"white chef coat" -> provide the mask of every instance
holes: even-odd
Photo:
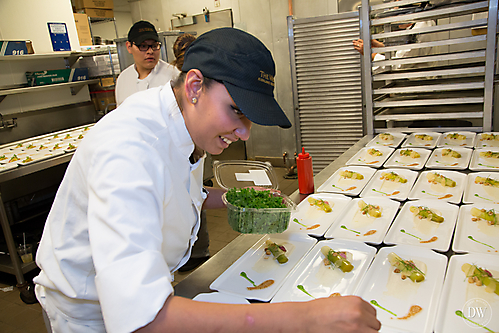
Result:
[[[188,158],[194,150],[194,144],[188,132],[171,87],[167,85],[137,93],[128,99],[117,109],[100,120],[87,134],[71,160],[47,220],[36,258],[41,273],[35,279],[37,296],[47,303],[75,325],[87,323],[96,327],[103,318],[107,332],[130,332],[144,326],[153,320],[173,290],[171,283],[173,272],[187,261],[199,227],[200,211],[206,195],[202,190],[204,157],[191,166]]]
[[[139,91],[143,91],[147,89],[164,85],[171,80],[176,78],[180,72],[176,67],[160,59],[159,61],[146,78],[140,79],[134,63],[121,72],[117,79],[116,83],[115,94],[117,106],[119,106],[126,98]]]
[[[438,53],[437,47],[425,48],[410,48],[411,44],[407,44],[408,48],[396,51],[395,55],[392,59],[426,56],[432,54]],[[421,34],[416,36],[417,43],[429,42],[438,40],[438,37],[436,33],[432,33],[428,34]],[[419,29],[427,27],[435,26],[437,24],[432,20],[428,21],[417,22],[412,26],[406,29]],[[412,64],[397,65],[396,69],[416,68],[425,67],[432,63],[414,63]],[[380,66],[374,66],[376,61],[385,60],[385,55],[377,53],[373,60],[373,70],[377,69]]]

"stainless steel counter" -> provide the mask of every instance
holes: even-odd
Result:
[[[240,235],[230,243],[178,284],[174,287],[175,295],[193,299],[199,293],[211,292],[209,285],[264,235]],[[314,177],[315,188],[317,188],[325,182],[335,171],[341,167],[375,136],[370,135],[365,136],[339,157]],[[300,202],[308,195],[302,195],[297,190],[289,197],[296,203]]]

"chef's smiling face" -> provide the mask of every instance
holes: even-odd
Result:
[[[153,47],[148,47],[146,51],[140,51],[139,46],[128,41],[126,42],[128,52],[133,56],[136,66],[144,70],[151,70],[155,67],[159,60],[160,54],[160,49],[153,50]],[[157,42],[151,39],[145,41],[140,44],[149,46],[152,45],[157,45]]]
[[[238,108],[223,84],[218,82],[213,82],[207,89],[204,85],[198,92],[197,103],[188,106],[195,112],[184,113],[184,118],[190,134],[196,146],[214,155],[222,153],[232,142],[239,140],[248,140],[252,123]]]

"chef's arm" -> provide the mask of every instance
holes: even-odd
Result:
[[[203,204],[203,209],[211,209],[224,208],[226,207],[221,198],[222,194],[226,192],[224,189],[209,187],[205,187],[205,189],[208,193],[208,197],[206,199]]]
[[[381,326],[376,317],[376,310],[369,304],[357,296],[333,297],[319,299],[307,302],[297,302],[249,304],[243,305],[213,303],[193,301],[189,299],[176,296],[170,296],[153,321],[135,332],[141,333],[158,332],[236,332],[240,333],[253,332],[263,333],[268,332],[355,332],[370,333],[377,332]]]

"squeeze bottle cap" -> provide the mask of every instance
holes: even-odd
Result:
[[[302,147],[302,153],[299,153],[298,155],[299,159],[308,159],[309,157],[309,153],[307,153],[306,154],[305,149],[306,148]]]

